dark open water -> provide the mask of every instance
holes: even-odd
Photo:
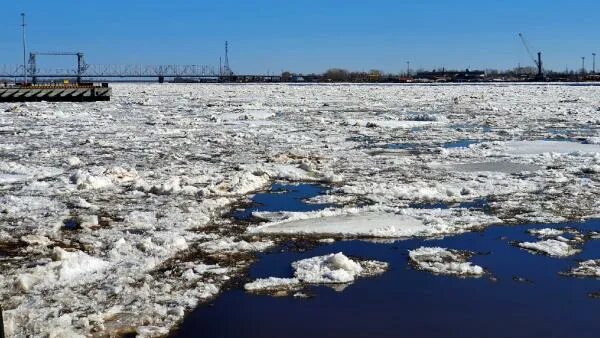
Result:
[[[572,226],[586,231],[593,230],[600,231],[600,220],[591,220],[584,223],[570,223],[550,225],[526,224],[515,226],[493,226],[480,233],[471,233],[434,240],[406,240],[383,244],[360,241],[344,241],[322,245],[304,252],[269,253],[260,255],[258,262],[251,268],[250,279],[273,276],[291,278],[293,271],[290,265],[295,260],[342,251],[346,255],[379,260],[390,263],[390,271],[374,278],[360,279],[339,293],[326,286],[314,286],[307,289],[312,298],[277,297],[254,295],[238,289],[226,292],[209,305],[201,306],[188,315],[178,332],[172,337],[204,337],[208,338],[241,337],[408,337],[412,338],[453,337],[600,337],[600,299],[590,298],[587,293],[600,291],[600,280],[568,277],[558,274],[576,265],[576,260],[600,258],[600,240],[586,242],[581,254],[563,259],[535,255],[511,245],[511,241],[536,241],[525,230],[533,228]],[[407,251],[421,246],[435,246],[479,252],[471,260],[491,273],[488,277],[466,279],[435,275],[412,269],[408,263]],[[303,204],[301,199],[325,192],[323,187],[312,185],[288,186],[275,184],[273,193],[259,194],[255,199],[260,205],[251,206],[252,210],[313,210],[324,207]],[[239,212],[238,217],[249,217],[249,213]],[[485,203],[479,202],[473,205],[485,207]]]

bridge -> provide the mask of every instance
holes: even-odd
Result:
[[[107,79],[135,80],[133,79],[163,82],[167,79],[172,79],[183,82],[207,81],[214,82],[275,82],[280,80],[280,75],[248,74],[238,74],[226,73],[212,66],[204,65],[118,65],[86,64],[75,69],[41,69],[30,64],[27,68],[27,76],[30,81],[35,83],[44,79],[75,79],[79,81]],[[10,66],[0,66],[0,79],[20,81],[24,74],[22,65]]]

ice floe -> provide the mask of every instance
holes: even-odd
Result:
[[[531,234],[542,238],[547,237],[555,237],[564,234],[564,231],[562,230],[550,228],[543,228],[541,229],[532,229],[528,231]]]
[[[291,263],[295,273],[293,278],[283,278],[271,277],[258,279],[252,282],[248,283],[244,286],[247,291],[262,292],[287,291],[298,290],[302,284],[345,284],[353,282],[356,278],[370,276],[374,276],[382,273],[388,268],[388,264],[384,262],[372,261],[367,260],[357,261],[351,259],[340,252],[338,253],[304,259]]]
[[[463,232],[469,229],[497,222],[497,218],[486,215],[481,212],[473,212],[463,208],[454,210],[450,209],[446,210],[438,209],[431,211],[413,209],[373,208],[328,209],[310,212],[256,212],[252,215],[270,221],[249,229],[250,233],[277,234],[306,234],[322,236],[337,235],[359,237],[380,237],[397,238],[415,236],[428,236]]]
[[[572,153],[600,153],[600,145],[594,144],[588,144],[566,141],[550,141],[543,140],[539,141],[512,141],[506,142],[505,146],[509,154],[522,155],[531,155],[549,153],[569,154]]]
[[[485,272],[483,268],[468,261],[472,254],[464,252],[437,247],[420,247],[420,248],[409,251],[409,257],[411,262],[416,268],[438,274],[442,274],[464,276],[473,276],[475,277],[483,275]]]
[[[575,267],[568,272],[569,275],[584,277],[593,277],[600,278],[600,260],[587,260],[581,262]]]
[[[558,237],[557,239],[548,239],[536,242],[524,242],[518,243],[518,246],[525,249],[555,257],[565,257],[577,254],[580,250],[569,243],[569,241],[563,238]]]

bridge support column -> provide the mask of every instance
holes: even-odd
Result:
[[[163,82],[164,84],[164,76],[159,76],[158,78],[158,82],[162,84]]]

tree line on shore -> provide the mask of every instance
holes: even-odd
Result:
[[[432,70],[419,69],[396,73],[387,73],[383,71],[375,69],[367,71],[352,71],[341,68],[331,68],[322,73],[312,73],[308,74],[296,73],[289,71],[282,72],[281,77],[281,81],[286,82],[307,81],[305,82],[404,82],[419,79],[432,79],[437,78],[441,79],[454,80],[458,77],[467,80],[471,79],[484,80],[500,79],[509,80],[522,80],[533,78],[536,74],[538,70],[534,67],[515,67],[517,68],[506,70],[489,69],[483,70],[449,70],[444,68],[440,68]],[[576,79],[582,76],[581,71],[571,70],[567,70],[563,72],[557,72],[546,70],[546,75],[556,78],[562,78],[566,80],[572,79]],[[591,75],[591,73],[582,75]]]

